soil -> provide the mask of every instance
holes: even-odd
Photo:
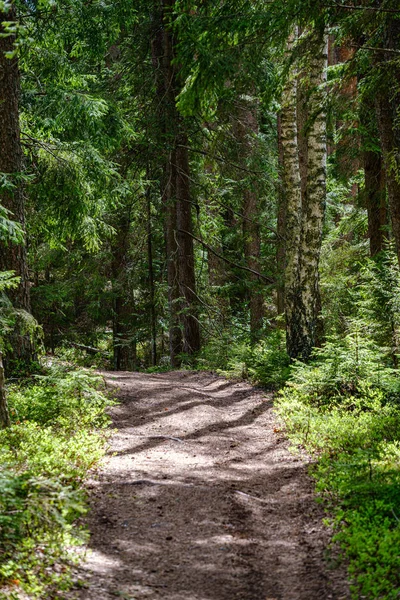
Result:
[[[108,384],[117,391],[120,403],[111,410],[116,431],[105,463],[96,477],[89,481],[91,509],[87,524],[91,532],[90,550],[80,572],[80,578],[86,581],[85,587],[74,593],[79,600],[110,600],[118,597],[128,600],[280,600],[348,599],[349,595],[344,568],[330,569],[328,559],[329,530],[322,524],[324,513],[313,492],[313,483],[307,473],[308,458],[291,453],[275,418],[271,397],[245,383],[230,382],[211,373],[176,372],[149,374],[121,372],[104,374]]]

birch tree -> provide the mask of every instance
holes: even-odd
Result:
[[[326,199],[326,161],[327,157],[326,142],[326,114],[324,106],[324,100],[328,52],[328,40],[326,32],[313,32],[311,43],[311,49],[308,67],[308,123],[306,127],[306,136],[307,147],[306,158],[307,162],[306,181],[302,201],[302,224],[299,269],[301,296],[300,306],[303,311],[301,332],[298,342],[297,355],[304,359],[308,359],[313,348],[316,344],[319,313],[319,264],[322,241],[322,233]]]
[[[299,273],[299,256],[301,236],[301,212],[302,208],[301,187],[301,181],[298,154],[297,109],[297,68],[293,63],[288,74],[287,81],[283,91],[280,115],[280,129],[282,160],[282,176],[285,198],[285,261],[284,289],[287,345],[288,354],[293,357],[298,355],[302,327],[301,318],[302,313],[300,304],[301,300]],[[298,32],[296,28],[289,38],[288,45],[288,55],[293,48]]]
[[[326,197],[326,117],[323,98],[327,64],[327,37],[325,33],[314,31],[307,35],[306,41],[308,45],[306,74],[300,79],[295,63],[291,67],[283,93],[280,126],[283,170],[282,176],[286,201],[286,217],[285,228],[286,250],[285,289],[285,307],[287,334],[287,350],[291,358],[308,359],[316,342],[319,307],[319,275],[318,271],[322,240],[322,230]],[[297,30],[290,37],[287,51],[292,51],[297,35]],[[298,90],[300,80],[302,89]]]

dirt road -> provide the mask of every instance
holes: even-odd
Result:
[[[89,584],[76,594],[80,600],[111,600],[119,597],[128,600],[308,600],[349,598],[343,570],[331,571],[324,560],[327,533],[321,523],[323,511],[315,501],[305,461],[287,450],[287,444],[275,421],[271,398],[247,384],[229,382],[210,373],[172,372],[164,374],[106,373],[108,384],[118,390],[120,405],[112,409],[113,420],[118,431],[113,437],[109,456],[99,475],[89,483],[92,509],[89,518],[91,533],[90,552],[81,574]]]

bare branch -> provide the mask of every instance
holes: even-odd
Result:
[[[203,241],[199,238],[195,236],[191,233],[184,230],[178,230],[178,232],[188,235],[198,242],[210,252],[217,257],[234,267],[251,273],[262,279],[272,285],[276,282],[271,278],[260,273],[251,268],[240,265],[228,259],[216,251]]]

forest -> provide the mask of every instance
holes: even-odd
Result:
[[[0,0],[0,599],[66,598],[76,585],[71,549],[88,536],[80,521],[89,507],[84,483],[88,472],[102,461],[111,435],[109,409],[117,401],[105,386],[101,372],[131,372],[157,377],[169,372],[216,373],[230,381],[245,381],[273,396],[276,430],[290,440],[292,451],[311,457],[309,468],[317,498],[325,513],[332,567],[346,569],[351,598],[392,600],[400,596],[400,14],[398,0],[84,0]],[[240,600],[266,598],[253,590]],[[203,598],[225,600],[223,593]]]

